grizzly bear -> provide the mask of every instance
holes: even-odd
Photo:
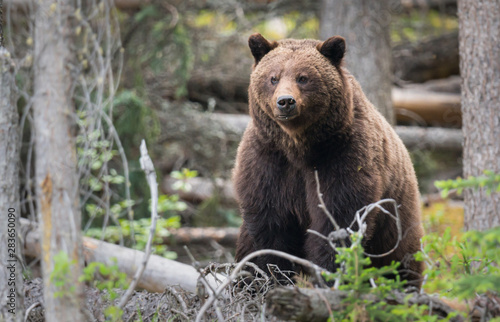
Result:
[[[358,83],[342,63],[346,46],[343,37],[335,36],[324,41],[287,39],[271,43],[258,33],[249,37],[249,46],[255,61],[251,75],[249,90],[249,110],[251,119],[238,149],[233,176],[237,198],[243,218],[236,253],[237,262],[253,251],[264,249],[275,249],[306,259],[332,272],[336,271],[335,252],[326,241],[305,231],[310,228],[326,236],[335,229],[320,206],[315,175],[317,170],[324,203],[341,228],[349,227],[354,220],[356,211],[367,205],[391,197],[397,202],[403,236],[397,248],[386,256],[372,258],[372,265],[378,267],[389,265],[393,260],[401,263],[399,269],[402,277],[418,286],[423,268],[421,263],[414,260],[412,255],[420,249],[420,239],[423,233],[420,216],[420,201],[417,181],[411,160],[405,147],[391,126],[367,99]],[[380,211],[371,211],[367,219],[367,229],[363,241],[366,254],[383,254],[394,248],[398,241],[398,229],[394,219]],[[273,256],[260,256],[253,262],[266,271],[269,264],[276,264],[281,271],[297,271],[301,269],[287,260]],[[393,206],[384,205],[386,209],[394,213]]]

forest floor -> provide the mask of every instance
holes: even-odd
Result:
[[[194,320],[201,306],[201,302],[198,296],[177,287],[173,287],[163,293],[150,293],[146,291],[141,291],[135,292],[124,308],[121,321],[179,321]],[[86,287],[85,292],[86,310],[85,314],[88,321],[106,321],[106,309],[112,304],[116,305],[119,300],[119,296],[113,303],[109,300],[107,291],[101,291],[96,288]],[[36,303],[40,303],[31,309],[27,321],[36,322],[45,322],[43,308],[43,281],[39,278],[25,282],[25,307],[29,308]],[[120,295],[125,291],[117,289],[117,293]],[[216,317],[215,311],[212,316],[208,311],[209,316]]]

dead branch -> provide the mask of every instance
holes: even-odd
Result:
[[[356,223],[359,228],[358,232],[364,236],[367,228],[367,225],[365,221],[368,215],[374,210],[378,210],[390,217],[396,222],[398,239],[392,249],[382,254],[371,254],[364,252],[365,256],[372,257],[383,257],[388,255],[395,251],[399,245],[402,239],[402,230],[400,216],[399,218],[398,206],[395,200],[387,198],[389,199],[383,199],[376,202],[368,205],[362,208],[356,212],[355,217],[348,229],[352,233],[352,228]],[[394,215],[380,205],[385,203],[390,203],[393,207],[394,211]]]
[[[141,156],[140,159],[141,169],[145,172],[147,180],[151,193],[151,221],[148,239],[146,245],[144,254],[141,265],[136,271],[129,287],[125,293],[122,296],[118,305],[119,309],[123,309],[125,305],[132,295],[136,287],[138,282],[143,274],[151,254],[151,250],[153,238],[155,236],[156,224],[158,218],[158,214],[157,210],[158,206],[158,186],[156,178],[156,175],[153,163],[148,153],[145,141],[143,138],[140,147]]]

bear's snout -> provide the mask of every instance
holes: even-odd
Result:
[[[288,114],[293,110],[295,109],[296,105],[296,101],[292,95],[282,95],[277,98],[277,107],[280,111],[280,112]]]

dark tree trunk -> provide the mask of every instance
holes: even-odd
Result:
[[[325,39],[334,35],[339,35],[345,38],[347,50],[345,61],[345,65],[360,83],[363,90],[368,98],[386,118],[390,123],[394,125],[394,114],[391,101],[391,84],[392,80],[390,39],[389,28],[391,17],[388,0],[381,0],[377,1],[367,0],[322,0],[322,4],[320,16],[320,38]]]
[[[462,109],[464,141],[464,151],[463,160],[465,177],[481,175],[484,170],[490,170],[500,174],[500,44],[500,6],[498,0],[460,0],[458,4],[459,14],[459,32],[460,68],[462,79]],[[469,189],[465,191],[465,228],[469,230],[474,229],[483,230],[500,225],[500,193],[493,193],[489,196],[484,188],[478,189]]]

